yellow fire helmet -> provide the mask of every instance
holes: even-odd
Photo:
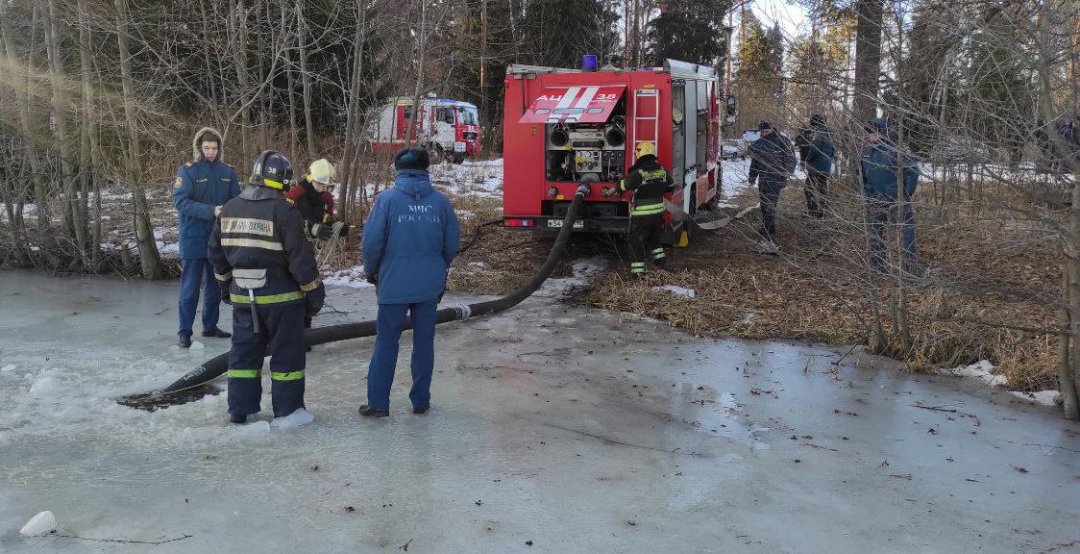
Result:
[[[310,163],[307,179],[312,182],[318,183],[322,185],[332,185],[336,180],[336,171],[333,165],[327,159],[320,159]]]
[[[644,141],[637,144],[635,148],[635,159],[639,159],[647,155],[656,155],[656,148],[653,142],[649,141]]]

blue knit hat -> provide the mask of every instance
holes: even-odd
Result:
[[[425,148],[409,148],[399,151],[395,157],[395,168],[398,170],[408,169],[419,170],[427,170],[430,164],[429,154]]]

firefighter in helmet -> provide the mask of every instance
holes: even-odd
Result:
[[[296,186],[290,187],[285,193],[285,198],[296,207],[304,221],[305,234],[312,240],[328,240],[336,236],[343,237],[347,235],[349,227],[341,221],[333,221],[335,202],[332,190],[336,182],[336,169],[327,159],[320,159],[310,164],[307,175],[300,179]],[[309,315],[304,317],[304,329],[311,329],[312,319]],[[307,347],[308,352],[312,349]]]
[[[635,150],[635,162],[628,171],[626,176],[619,184],[620,192],[631,191],[633,196],[631,204],[631,219],[629,241],[632,257],[630,274],[634,277],[641,277],[646,270],[646,258],[651,258],[658,268],[665,268],[667,262],[666,255],[662,246],[663,216],[665,210],[664,195],[673,191],[673,181],[670,175],[660,164],[657,158],[655,144],[649,141],[637,143]]]
[[[292,182],[292,165],[286,157],[276,151],[263,151],[256,160],[249,183],[239,196],[225,204],[211,234],[209,245],[209,257],[223,292],[222,297],[233,305],[233,335],[228,368],[228,408],[231,423],[243,423],[260,410],[261,374],[264,355],[269,352],[274,417],[279,418],[296,414],[291,420],[297,423],[307,423],[312,417],[304,411],[305,365],[304,317],[316,314],[323,305],[325,293],[310,242],[306,238],[302,216],[283,196]]]
[[[291,187],[285,193],[286,199],[298,209],[305,222],[305,229],[310,237],[327,241],[334,236],[334,215],[335,201],[332,190],[336,182],[336,169],[327,159],[319,159],[310,164],[307,174],[299,180],[298,185]],[[344,237],[347,233],[348,227],[340,224],[337,234]]]

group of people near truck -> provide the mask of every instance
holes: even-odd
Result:
[[[270,356],[271,400],[274,419],[293,425],[308,423],[313,419],[304,406],[307,343],[304,332],[324,306],[326,293],[315,258],[313,242],[347,236],[349,227],[334,217],[335,167],[326,159],[312,161],[306,174],[295,180],[292,162],[280,152],[269,150],[260,153],[243,188],[232,167],[224,163],[222,133],[206,127],[195,134],[193,161],[178,167],[173,195],[180,222],[181,281],[178,347],[190,348],[195,315],[202,292],[202,337],[231,339],[228,370],[228,421],[239,424],[250,422],[261,410],[263,357]],[[436,309],[445,288],[448,269],[457,253],[460,239],[457,217],[448,198],[433,188],[428,174],[429,156],[423,148],[406,148],[395,155],[396,186],[377,195],[361,236],[366,279],[376,287],[378,305],[376,345],[368,367],[367,402],[358,409],[364,417],[387,417],[401,331],[410,316],[413,329],[412,389],[409,395],[414,413],[423,414],[430,408],[430,383],[433,370]],[[232,334],[218,328],[219,302],[233,305]]]
[[[245,423],[260,412],[262,359],[269,354],[273,416],[304,424],[312,419],[304,407],[307,342],[304,333],[326,300],[312,243],[348,236],[349,226],[335,217],[335,168],[326,158],[313,161],[301,177],[295,180],[292,162],[282,153],[270,150],[260,153],[244,187],[232,167],[224,162],[222,134],[211,128],[202,128],[193,141],[194,159],[177,169],[173,197],[179,220],[181,266],[178,347],[189,348],[201,292],[203,337],[232,339],[228,370],[228,411],[232,423]],[[377,195],[360,237],[367,280],[376,286],[378,305],[376,344],[368,367],[367,402],[358,409],[363,417],[388,417],[391,390],[401,335],[408,320],[413,327],[411,406],[416,414],[429,410],[437,306],[445,288],[448,270],[459,248],[459,225],[449,199],[430,185],[428,152],[422,148],[406,148],[395,156],[395,186]],[[776,254],[776,213],[782,190],[798,164],[806,171],[805,199],[808,218],[824,218],[829,213],[828,182],[837,152],[825,117],[815,113],[793,143],[766,120],[759,123],[760,137],[750,146],[749,182],[758,186],[762,221],[760,251]],[[866,139],[859,162],[870,230],[870,265],[884,272],[888,263],[884,239],[886,224],[891,221],[901,228],[904,261],[913,266],[916,258],[914,219],[911,204],[919,176],[914,158],[897,147],[887,118],[876,118],[866,123]],[[661,269],[668,265],[662,241],[666,195],[673,192],[673,178],[658,161],[655,143],[635,143],[633,164],[617,188],[630,194],[630,274],[640,278],[649,261]],[[219,301],[233,305],[232,334],[218,327]]]
[[[759,125],[760,137],[750,147],[751,162],[747,180],[759,190],[762,224],[758,249],[761,253],[775,254],[779,252],[776,242],[776,214],[781,192],[798,165],[807,174],[804,186],[807,218],[822,219],[828,214],[828,181],[833,169],[837,151],[825,115],[813,114],[804,128],[799,131],[794,144],[768,121],[761,121]],[[864,123],[865,141],[859,155],[859,174],[866,203],[867,222],[870,230],[869,265],[876,270],[885,272],[889,266],[884,237],[887,223],[899,226],[903,255],[900,268],[915,274],[924,274],[926,269],[917,256],[914,214],[911,203],[917,187],[919,174],[915,157],[898,146],[888,117],[878,117]]]

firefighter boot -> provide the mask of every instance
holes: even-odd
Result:
[[[668,271],[668,263],[666,255],[662,247],[658,247],[652,250],[651,254],[654,263],[657,268],[664,271]]]

